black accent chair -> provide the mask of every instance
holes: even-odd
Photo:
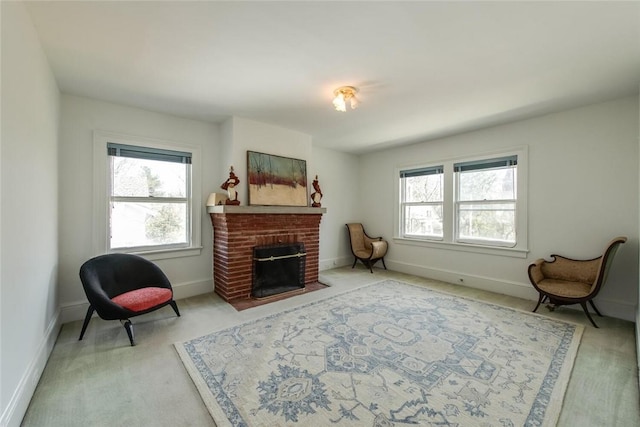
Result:
[[[98,256],[87,261],[81,266],[79,274],[85,293],[90,304],[86,314],[79,340],[82,340],[94,310],[103,320],[120,320],[126,331],[132,346],[135,345],[132,322],[128,318],[151,312],[170,304],[177,316],[181,316],[173,296],[172,286],[166,276],[159,267],[150,261],[136,255],[116,253]]]
[[[371,273],[373,273],[372,267],[378,260],[382,261],[385,270],[387,269],[384,260],[388,247],[387,242],[381,237],[371,237],[367,235],[361,223],[350,223],[346,225],[349,234],[351,251],[354,256],[354,262],[351,268],[354,268],[359,259],[365,266],[369,268]]]

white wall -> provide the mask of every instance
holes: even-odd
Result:
[[[218,181],[219,127],[214,124],[185,119],[135,108],[69,95],[63,95],[61,105],[60,160],[60,266],[59,283],[63,322],[83,318],[87,303],[78,275],[79,268],[84,261],[96,255],[92,241],[93,227],[100,227],[104,225],[93,223],[93,131],[98,130],[177,142],[200,147],[202,151],[202,240],[203,248],[199,256],[184,257],[154,261],[161,267],[171,281],[178,299],[212,290],[212,227],[204,205],[208,195],[219,187]]]
[[[390,236],[394,235],[393,220],[397,202],[394,197],[396,181],[394,171],[397,167],[471,155],[525,145],[529,147],[528,235],[530,253],[525,259],[402,245],[392,241],[386,260],[392,269],[455,282],[462,278],[465,284],[517,296],[535,298],[536,294],[528,281],[527,266],[535,259],[557,253],[578,258],[598,257],[609,240],[618,235],[625,235],[630,239],[618,252],[606,286],[596,300],[603,314],[634,321],[636,302],[638,298],[638,205],[638,96],[598,104],[401,148],[387,150],[362,156],[360,167],[360,188],[369,190],[360,192],[359,204],[361,217],[374,233]]]
[[[0,400],[1,404],[0,425],[15,426],[19,425],[38,381],[59,330],[56,284],[58,253],[58,181],[57,150],[60,94],[30,18],[21,2],[1,2],[1,63],[2,108],[1,125],[1,223],[0,276],[1,348],[0,367],[1,377]]]
[[[357,156],[323,148],[313,147],[312,165],[308,174],[310,182],[318,175],[318,179],[323,195],[321,205],[328,210],[323,216],[320,226],[320,239],[319,270],[324,270],[350,264],[353,260],[350,248],[345,224],[351,222],[362,222],[356,202],[358,198],[358,176],[359,160]]]
[[[228,178],[229,167],[233,165],[235,173],[240,178],[239,192],[238,197],[242,205],[249,205],[247,174],[247,151],[254,151],[274,155],[299,159],[307,161],[307,172],[312,167],[311,150],[311,136],[300,132],[234,116],[229,119],[222,124],[222,133],[224,137],[222,151],[226,154],[222,157],[228,162],[221,165],[222,173],[219,178],[220,184]]]
[[[239,188],[239,198],[242,205],[248,205],[247,164],[247,150],[305,160],[307,163],[308,193],[312,191],[311,183],[317,174],[323,194],[322,207],[328,210],[323,216],[320,227],[320,240],[319,269],[323,270],[350,263],[351,253],[348,246],[345,223],[358,220],[356,210],[358,158],[354,155],[313,147],[311,137],[307,134],[238,117],[233,117],[221,124],[222,146],[220,185],[228,176],[228,167],[233,164],[236,174],[241,180]]]

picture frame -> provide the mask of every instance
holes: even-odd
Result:
[[[280,156],[251,151],[247,151],[247,176],[249,205],[276,206],[308,206],[308,198],[306,161],[304,160]]]

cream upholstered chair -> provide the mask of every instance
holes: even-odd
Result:
[[[589,313],[586,303],[588,301],[597,314],[602,318],[593,301],[605,282],[614,256],[621,244],[626,242],[627,237],[617,237],[609,242],[602,256],[588,260],[577,260],[553,254],[551,262],[540,259],[529,266],[528,273],[530,281],[539,294],[538,302],[533,312],[537,310],[540,304],[548,300],[552,306],[549,308],[552,310],[561,305],[580,304],[594,327],[598,327]]]
[[[380,259],[386,271],[386,266],[384,260],[388,247],[387,242],[381,237],[371,237],[367,235],[361,223],[350,223],[346,225],[349,234],[351,250],[354,257],[354,262],[351,268],[354,268],[359,259],[373,274],[372,266]]]

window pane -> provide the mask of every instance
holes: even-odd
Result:
[[[480,203],[460,203],[458,206],[458,237],[462,240],[474,240],[497,241],[509,244],[515,244],[515,203],[506,203],[496,204],[488,203],[484,204]]]
[[[186,197],[186,181],[187,165],[183,164],[125,157],[109,157],[112,159],[113,177],[112,195],[123,197]]]
[[[443,199],[443,174],[432,174],[413,177],[408,177],[403,180],[405,187],[405,202],[441,202]]]
[[[462,201],[481,200],[495,200],[516,199],[516,166],[504,168],[472,171],[458,173],[459,185],[459,189],[458,200]]]
[[[187,243],[187,208],[186,203],[160,203],[128,202],[116,202],[112,204],[111,227],[111,248],[141,247],[145,246],[179,244]]]
[[[404,227],[404,233],[407,235],[443,237],[442,205],[434,204],[436,205],[405,206],[404,215],[405,222]]]

